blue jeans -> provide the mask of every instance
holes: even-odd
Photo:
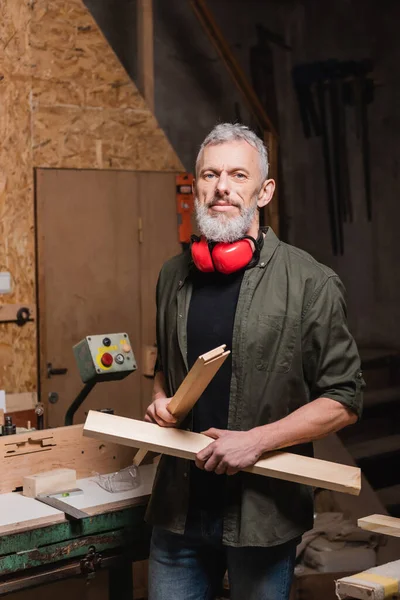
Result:
[[[231,600],[288,600],[293,576],[297,539],[281,545],[269,548],[249,547],[235,548],[222,545],[222,518],[212,518],[202,511],[190,519],[184,535],[175,534],[154,527],[151,544],[149,567],[149,600],[214,600],[222,588],[222,583],[226,568],[228,571]]]

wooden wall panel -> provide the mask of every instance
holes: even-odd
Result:
[[[156,120],[128,76],[81,0],[2,0],[0,4],[0,138],[2,142],[0,149],[0,269],[11,271],[15,288],[11,296],[0,296],[0,303],[17,302],[35,303],[35,258],[34,199],[33,175],[35,167],[179,171],[183,168]],[[37,385],[36,368],[36,326],[29,324],[22,328],[12,324],[2,324],[0,330],[3,356],[11,351],[11,363],[8,357],[0,363],[0,388],[12,392],[34,391]]]

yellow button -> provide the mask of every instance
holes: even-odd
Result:
[[[124,352],[127,353],[131,351],[131,347],[128,345],[130,344],[124,343],[121,347]]]

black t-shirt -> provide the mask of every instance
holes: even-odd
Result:
[[[191,368],[199,355],[203,354],[225,343],[228,350],[232,350],[233,327],[239,293],[244,271],[226,275],[217,272],[211,273],[203,273],[197,270],[192,273],[193,290],[188,314],[187,333],[188,366]],[[213,427],[226,430],[228,422],[229,399],[232,368],[232,355],[230,354],[216,374],[196,404],[193,410],[193,430],[198,433]],[[223,505],[224,497],[225,476],[218,475],[200,470],[192,462],[191,477],[191,506],[215,509]]]

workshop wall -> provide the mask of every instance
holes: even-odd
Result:
[[[400,4],[390,1],[383,12],[381,2],[366,3],[362,0],[338,0],[329,4],[315,0],[245,0],[215,0],[208,5],[232,48],[250,78],[249,55],[257,40],[256,28],[258,24],[283,37],[290,50],[273,43],[269,44],[273,57],[282,161],[283,185],[280,190],[283,203],[282,232],[285,240],[308,251],[315,257],[335,269],[344,281],[347,290],[349,319],[352,330],[361,345],[398,347],[400,336],[400,289],[399,250],[396,242],[400,208],[398,197],[400,122],[398,103],[400,91],[400,40],[396,28],[400,15]],[[224,67],[198,22],[189,2],[154,0],[155,28],[155,110],[157,118],[168,135],[187,169],[192,170],[198,147],[207,132],[218,121],[239,119],[250,125],[254,125]],[[371,223],[367,221],[366,215],[360,140],[356,136],[354,119],[349,118],[348,146],[354,221],[344,226],[344,255],[335,257],[331,248],[325,179],[320,138],[304,139],[291,73],[293,65],[330,59],[359,60],[370,58],[374,61],[375,99],[368,109],[371,152],[371,171],[373,214]],[[85,0],[131,75],[135,79],[135,58],[132,39],[135,29],[135,0],[120,0],[117,11],[112,11],[113,0]]]
[[[7,303],[34,303],[36,291],[35,267],[34,167],[168,171],[182,170],[182,166],[164,133],[97,26],[90,13],[80,0],[37,0],[33,2],[2,0],[0,7],[0,107],[0,270],[12,273],[13,293],[0,299]],[[14,324],[0,324],[0,388],[10,392],[35,391],[37,383],[36,323],[29,323],[20,328]]]
[[[400,41],[395,25],[400,16],[400,5],[390,1],[383,12],[379,2],[366,3],[361,0],[338,0],[328,5],[312,0],[304,0],[287,10],[285,22],[286,39],[294,51],[280,57],[278,73],[279,111],[285,192],[285,214],[290,242],[307,250],[322,262],[329,264],[339,273],[347,288],[349,318],[353,332],[360,343],[377,347],[400,347],[400,275],[398,267],[400,252],[396,241],[400,207],[398,200],[400,125],[398,102],[400,90],[400,75],[397,67],[400,56]],[[330,59],[359,60],[370,58],[374,61],[375,98],[368,108],[371,167],[372,205],[372,222],[367,221],[363,176],[361,142],[357,137],[354,111],[348,110],[348,150],[354,222],[344,225],[344,256],[333,257],[331,247],[321,138],[305,139],[302,129],[290,74],[292,65]]]

